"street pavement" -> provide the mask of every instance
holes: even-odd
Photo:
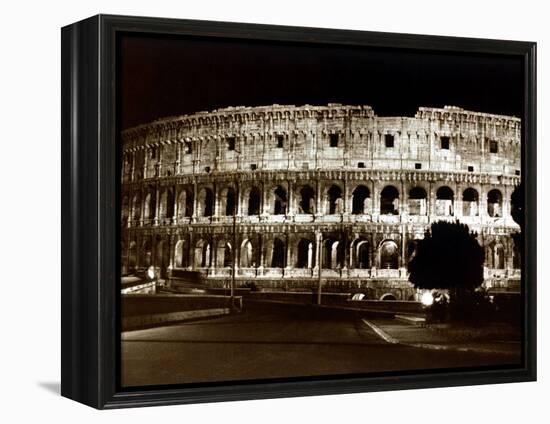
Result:
[[[493,351],[461,351],[457,349],[432,349],[388,342],[367,323],[368,317],[336,314],[325,311],[312,311],[312,308],[258,303],[245,306],[243,313],[167,326],[127,332],[122,334],[122,386],[137,386],[294,377],[342,375],[392,371],[518,364],[520,360],[519,349],[514,353]],[[378,328],[395,326],[395,320],[382,320],[378,318],[375,322]]]

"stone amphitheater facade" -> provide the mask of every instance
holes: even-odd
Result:
[[[520,181],[520,118],[468,111],[457,107],[432,108],[420,107],[414,117],[379,117],[371,107],[330,104],[323,106],[290,106],[234,107],[163,119],[126,130],[122,132],[122,269],[123,275],[152,265],[160,268],[161,276],[174,283],[188,270],[199,271],[211,287],[227,287],[233,279],[235,285],[287,290],[315,288],[321,278],[324,290],[362,292],[372,299],[412,299],[418,295],[407,279],[406,264],[430,223],[440,220],[459,220],[478,233],[478,240],[486,250],[485,283],[491,290],[518,288],[520,260],[510,235],[520,230],[511,217],[510,196]]]

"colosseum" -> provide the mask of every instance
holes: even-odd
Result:
[[[232,107],[159,120],[122,131],[122,274],[126,275],[155,265],[167,283],[176,286],[186,271],[199,271],[209,287],[252,286],[262,289],[290,290],[309,289],[321,282],[325,291],[361,292],[371,299],[411,300],[419,295],[408,281],[406,264],[430,223],[440,220],[459,220],[475,231],[486,252],[485,285],[492,290],[518,290],[520,277],[520,257],[510,236],[520,229],[511,217],[510,195],[520,180],[520,118],[476,112],[450,106],[442,108],[420,107],[414,117],[378,117],[371,107],[330,104],[323,106],[292,106]]]

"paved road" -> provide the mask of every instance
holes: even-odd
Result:
[[[391,344],[383,340],[357,317],[344,317],[283,306],[250,305],[240,314],[124,333],[122,339],[122,386],[132,386],[238,380],[319,375],[347,374],[402,370],[506,364],[513,363],[515,358],[496,354],[431,350]]]

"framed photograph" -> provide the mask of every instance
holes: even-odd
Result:
[[[536,380],[536,123],[535,42],[524,42],[184,20],[99,15],[62,28],[62,395],[97,408],[110,408],[528,381]]]

